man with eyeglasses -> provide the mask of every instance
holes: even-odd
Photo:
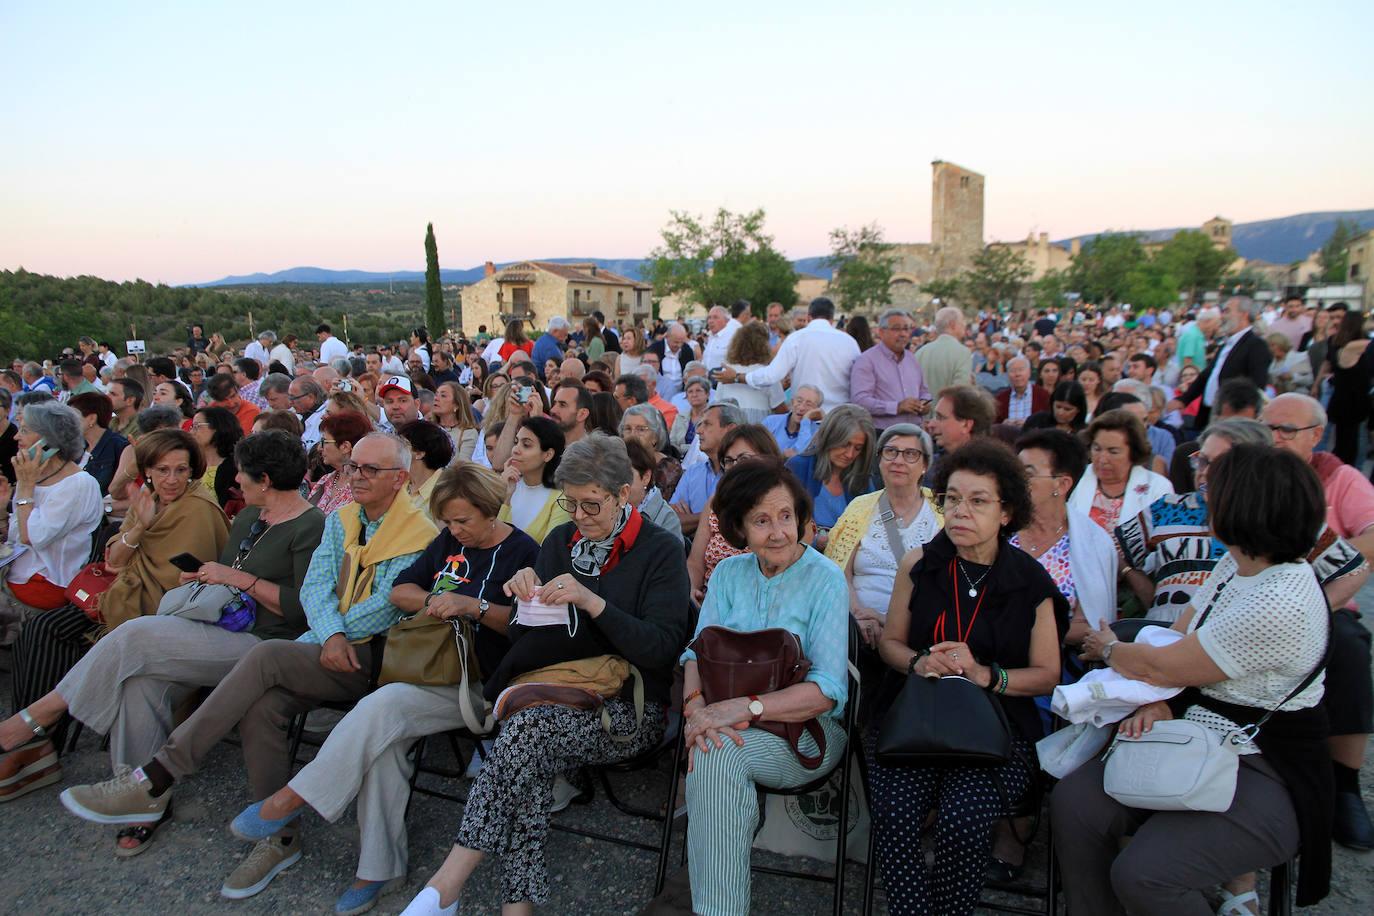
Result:
[[[707,460],[693,465],[684,471],[673,494],[672,508],[677,512],[685,538],[689,540],[696,531],[700,514],[709,501],[724,470],[720,465],[719,446],[727,431],[746,422],[738,406],[723,403],[709,406],[701,422],[697,424],[698,443]]]
[[[880,344],[860,354],[851,367],[850,388],[853,403],[869,411],[875,426],[880,432],[890,426],[900,423],[919,424],[922,417],[929,412],[931,394],[925,384],[923,373],[914,353],[908,349],[914,324],[907,312],[896,308],[883,311],[877,319]]]
[[[268,639],[251,648],[191,717],[181,724],[144,766],[93,786],[74,786],[64,794],[64,804],[79,817],[96,822],[155,821],[170,805],[172,784],[196,772],[212,748],[237,726],[253,798],[261,801],[288,782],[291,768],[285,725],[299,715],[328,702],[354,703],[371,689],[380,667],[381,647],[373,641],[402,616],[389,597],[395,578],[418,558],[437,532],[427,516],[411,502],[406,491],[411,454],[406,442],[393,434],[373,433],[359,440],[346,467],[354,500],[327,516],[324,533],[301,586],[300,597],[309,629],[296,640]],[[269,833],[226,881],[220,894],[234,900],[261,892],[277,874],[300,859],[301,845],[293,815],[277,821],[254,824]]]
[[[763,425],[773,436],[785,458],[792,458],[807,447],[819,426],[819,422],[822,417],[823,394],[817,386],[801,385],[794,388],[790,410],[783,414],[771,414],[763,419]]]
[[[994,409],[991,400],[982,390],[969,386],[954,386],[940,391],[932,414],[925,427],[938,449],[923,480],[927,483],[934,480],[936,467],[943,456],[956,450],[976,437],[989,435],[993,423]]]
[[[302,442],[308,452],[320,441],[321,436],[319,427],[325,412],[322,408],[326,397],[323,387],[312,376],[302,376],[291,382],[288,388],[288,398],[292,408],[302,420],[304,431],[302,435]]]
[[[1357,606],[1351,601],[1337,608],[1332,619],[1331,653],[1326,674],[1326,701],[1331,720],[1330,746],[1336,778],[1337,797],[1333,838],[1342,845],[1361,850],[1374,849],[1374,826],[1360,794],[1358,778],[1370,732],[1374,730],[1374,685],[1370,677],[1371,634],[1361,622]],[[1274,444],[1309,462],[1322,482],[1326,498],[1328,526],[1354,545],[1367,560],[1374,561],[1374,485],[1357,470],[1328,452],[1314,451],[1325,431],[1327,415],[1319,402],[1305,394],[1287,393],[1274,398],[1262,411],[1261,418],[1272,432]]]

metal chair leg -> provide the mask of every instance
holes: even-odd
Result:
[[[843,916],[844,900],[850,784],[850,756],[853,752],[853,744],[854,732],[846,736],[846,747],[840,763],[841,771],[840,789],[841,795],[835,867],[835,882],[833,908],[834,916]]]
[[[667,806],[664,817],[658,858],[656,880],[654,888],[654,898],[661,893],[666,882],[668,860],[670,855],[673,832],[674,816],[678,804],[677,791],[680,771],[684,754],[685,740],[684,734],[680,733],[675,746],[672,765],[670,770]],[[683,845],[685,858],[686,840],[684,836]]]

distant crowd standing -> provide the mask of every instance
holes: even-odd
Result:
[[[1070,913],[1202,912],[1259,913],[1255,873],[1298,858],[1298,903],[1319,901],[1329,889],[1332,843],[1374,850],[1358,779],[1374,717],[1369,635],[1355,602],[1374,555],[1374,484],[1365,474],[1374,362],[1365,316],[1340,304],[1318,312],[1296,297],[1267,305],[1239,296],[1178,311],[1090,307],[1000,315],[939,308],[927,328],[901,308],[838,319],[834,304],[711,307],[702,328],[551,318],[536,336],[520,321],[470,339],[415,330],[407,340],[365,347],[318,325],[313,341],[267,331],[238,347],[198,325],[173,354],[121,358],[88,336],[53,361],[17,359],[0,376],[0,641],[13,655],[15,714],[0,722],[0,803],[62,783],[61,754],[74,721],[109,738],[112,779],[63,789],[60,802],[75,816],[116,827],[114,855],[141,855],[170,818],[175,791],[231,731],[239,732],[250,800],[229,828],[250,849],[220,888],[230,900],[254,896],[301,859],[306,809],[333,822],[356,799],[360,838],[356,879],[338,894],[336,913],[362,913],[407,879],[407,802],[416,740],[461,729],[475,744],[467,799],[449,856],[404,912],[454,913],[479,862],[496,857],[505,913],[529,912],[551,894],[545,847],[551,816],[588,791],[584,770],[652,754],[669,734],[686,743],[687,845],[694,913],[750,913],[750,846],[760,815],[755,787],[794,788],[862,753],[882,884],[890,913],[971,914],[986,883],[1020,874],[1031,824],[1022,803],[1045,789]],[[1175,719],[1237,749],[1235,791],[1221,809],[1177,810],[1113,793],[1110,740],[1131,743]],[[905,714],[921,688],[940,688],[957,675],[1001,709],[1007,753],[986,766],[924,750]],[[810,665],[804,678],[771,691],[730,696],[719,648],[768,645],[780,629]],[[293,775],[288,724],[323,705],[347,710],[310,764]],[[1066,765],[1057,751],[1062,725],[1082,752]]]

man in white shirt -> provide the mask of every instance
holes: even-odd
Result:
[[[486,345],[481,354],[483,360],[489,364],[500,360],[500,351],[505,342],[503,336],[494,336]]]
[[[347,358],[349,354],[347,346],[332,334],[331,327],[327,324],[323,323],[318,325],[316,331],[317,337],[320,342],[320,356],[321,362],[327,364],[337,358]]]
[[[263,331],[258,334],[257,338],[247,344],[244,350],[244,357],[254,360],[265,368],[269,363],[270,356],[269,351],[276,339],[275,333],[268,331]]]
[[[302,421],[304,429],[301,441],[308,452],[321,439],[320,424],[325,415],[324,403],[327,395],[323,387],[311,376],[303,376],[292,381],[288,388],[288,397],[293,408]]]
[[[835,308],[831,299],[819,297],[812,300],[808,310],[808,325],[785,339],[769,365],[751,370],[742,380],[753,388],[766,388],[791,376],[793,390],[803,385],[813,386],[823,394],[822,409],[826,411],[850,402],[850,377],[853,364],[860,354],[857,342],[848,334],[833,327]],[[727,365],[717,375],[717,381],[729,384],[742,379]]]
[[[390,375],[406,374],[405,363],[390,346],[383,345],[379,349],[380,367],[383,372]]]
[[[659,388],[660,395],[665,398],[670,398],[682,390],[686,365],[696,358],[696,354],[689,340],[686,328],[680,322],[673,322],[669,326],[665,337],[652,343],[645,351],[655,353],[659,358],[661,377]]]
[[[703,351],[703,361],[708,370],[720,368],[724,365],[729,345],[735,333],[741,326],[740,322],[730,316],[722,306],[714,306],[709,310],[707,318],[708,336]]]
[[[271,362],[278,362],[286,369],[288,374],[294,375],[295,369],[295,359],[288,341],[294,342],[296,337],[289,335],[286,339],[278,342],[270,348],[267,365],[270,367]],[[267,333],[272,333],[274,341],[277,336],[272,332]]]

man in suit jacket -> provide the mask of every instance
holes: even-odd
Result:
[[[662,379],[659,386],[660,395],[669,399],[682,389],[688,363],[699,358],[693,348],[686,328],[678,322],[673,322],[669,327],[666,335],[650,344],[646,351],[654,353],[659,357]]]
[[[966,328],[963,313],[956,307],[945,307],[936,312],[934,326],[939,336],[933,341],[917,349],[916,356],[928,390],[938,392],[947,388],[974,384],[972,365],[972,351],[962,343]]]
[[[1260,313],[1259,303],[1246,296],[1236,296],[1226,301],[1221,331],[1226,338],[1220,350],[1204,371],[1180,397],[1170,402],[1168,410],[1180,410],[1199,396],[1204,399],[1198,413],[1196,427],[1201,429],[1206,427],[1215,404],[1221,383],[1233,378],[1247,378],[1262,390],[1268,383],[1272,355],[1266,342],[1254,327]]]
[[[1041,386],[1030,383],[1031,369],[1028,358],[1018,356],[1007,362],[1007,373],[1010,385],[996,394],[997,414],[997,423],[1008,422],[1020,426],[1030,415],[1050,409],[1050,392]]]

